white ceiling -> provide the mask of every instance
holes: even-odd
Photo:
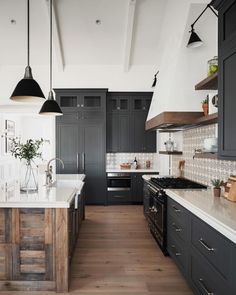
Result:
[[[135,3],[135,0],[54,0],[59,40],[57,37],[56,30],[54,27],[54,49],[57,60],[64,60],[65,66],[90,65],[124,65],[125,48],[130,48],[125,45],[127,33],[127,21],[130,2]],[[157,60],[158,50],[158,44],[161,30],[162,18],[165,8],[165,0],[136,0],[135,10],[133,22],[133,27],[131,48],[128,53],[130,65],[152,65]],[[24,65],[26,61],[26,0],[0,0],[0,65]],[[47,0],[31,0],[31,63],[37,65],[48,65],[48,26],[49,26]],[[62,59],[61,58],[58,43],[61,43],[62,55]],[[101,19],[101,25],[96,25],[95,20]],[[16,24],[11,24],[12,19],[16,20]]]

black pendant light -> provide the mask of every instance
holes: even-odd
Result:
[[[194,29],[194,26],[195,24],[200,18],[208,8],[218,17],[218,15],[211,6],[211,3],[210,2],[205,8],[193,23],[191,26],[191,31],[188,33],[191,33],[187,46],[189,48],[194,48],[199,47],[203,45],[203,42],[197,34]]]
[[[53,3],[51,2],[54,0],[50,0],[50,89],[49,93],[48,98],[43,104],[39,113],[41,115],[45,115],[58,116],[63,115],[63,114],[60,107],[56,101],[54,97],[54,94],[52,88],[52,7]]]
[[[30,5],[29,0],[27,0],[27,65],[25,69],[24,79],[20,80],[12,94],[10,98],[12,100],[19,102],[41,102],[45,100],[45,97],[39,85],[33,78],[32,74],[32,70],[30,66]]]

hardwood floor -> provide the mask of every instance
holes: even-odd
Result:
[[[192,293],[178,269],[169,257],[164,257],[148,230],[142,211],[142,206],[88,206],[86,209],[86,219],[83,223],[72,263],[70,292],[71,294],[86,295],[99,295],[103,294],[116,295],[188,295]],[[0,292],[0,295],[7,294],[27,295],[28,292]],[[47,295],[56,294],[53,292],[29,292],[28,294]]]
[[[151,236],[142,212],[142,206],[116,206],[100,207],[92,206],[87,208],[86,219],[81,229],[80,235],[72,265],[72,271],[71,292],[81,294],[91,295],[96,293],[114,295],[122,294],[163,295],[183,295],[192,294],[183,277],[175,265],[169,257],[164,257],[162,253]]]

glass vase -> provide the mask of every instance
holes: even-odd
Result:
[[[38,190],[38,169],[36,165],[31,161],[29,162],[25,162],[22,164],[20,174],[21,174],[20,189],[23,192],[37,192]]]

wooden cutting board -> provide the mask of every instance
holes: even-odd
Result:
[[[235,175],[231,175],[228,179],[227,184],[226,182],[224,197],[229,200],[235,202],[236,202],[236,177]]]

